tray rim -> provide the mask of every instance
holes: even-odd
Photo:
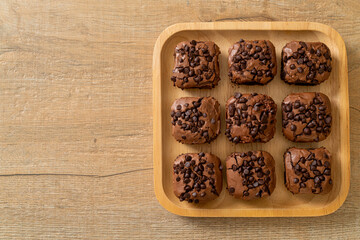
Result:
[[[153,79],[153,153],[154,183],[155,195],[161,206],[170,212],[177,215],[193,217],[300,217],[321,216],[331,214],[340,208],[346,199],[349,191],[350,183],[350,152],[349,111],[348,74],[347,54],[344,41],[338,32],[330,26],[321,23],[313,22],[275,22],[258,21],[254,22],[200,22],[178,23],[167,27],[158,37],[154,46],[152,71]],[[163,46],[170,37],[176,33],[187,30],[248,30],[307,31],[317,31],[327,35],[336,42],[339,49],[340,57],[345,72],[342,81],[341,87],[339,91],[345,97],[341,99],[345,107],[343,107],[340,112],[346,117],[340,118],[340,125],[341,147],[345,151],[341,154],[345,175],[341,174],[342,182],[339,194],[332,202],[321,208],[315,208],[283,209],[279,208],[257,209],[205,209],[184,209],[175,204],[168,198],[163,190],[162,183],[162,150],[161,89],[161,53]]]

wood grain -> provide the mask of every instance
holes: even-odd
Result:
[[[131,238],[154,239],[185,238],[244,238],[256,236],[260,239],[298,238],[335,239],[357,239],[360,231],[360,168],[358,158],[360,151],[360,4],[358,0],[290,1],[265,0],[221,1],[166,0],[161,1],[115,0],[14,1],[0,1],[0,189],[0,239],[102,239]],[[349,195],[343,206],[333,214],[319,218],[273,219],[251,219],[247,218],[217,219],[204,218],[196,219],[175,216],[162,208],[157,201],[153,189],[152,152],[152,54],[156,38],[166,27],[179,22],[211,22],[230,21],[314,21],[330,25],[342,35],[348,51],[350,101],[351,183]]]
[[[206,217],[263,217],[316,216],[329,214],[337,210],[344,202],[348,193],[350,182],[349,110],[347,63],[346,48],[341,36],[332,28],[324,24],[304,22],[217,22],[215,23],[183,23],[172,25],[161,33],[155,44],[153,59],[153,97],[154,113],[153,150],[155,189],[157,198],[162,206],[171,212],[183,216]],[[268,152],[275,158],[276,180],[276,187],[274,193],[270,197],[255,201],[240,201],[230,196],[226,190],[222,191],[217,199],[208,203],[197,206],[185,202],[180,203],[173,193],[172,179],[173,171],[173,161],[179,154],[197,152],[211,152],[221,159],[224,167],[226,157],[233,152],[246,152],[250,150],[263,150]],[[222,108],[221,119],[222,124],[221,132],[225,132],[225,104],[229,97],[233,96],[234,92],[249,93],[255,92],[268,95],[274,100],[278,107],[275,137],[267,143],[231,144],[223,133],[209,144],[201,144],[193,145],[179,144],[171,135],[171,124],[170,109],[174,100],[183,97],[197,97],[212,96],[218,100]],[[269,83],[264,86],[253,85],[249,86],[231,84],[227,75],[227,69],[228,49],[241,38],[246,39],[268,39],[275,45],[278,66],[280,66],[281,50],[284,45],[294,39],[310,42],[323,42],[328,46],[332,54],[332,71],[328,80],[322,84],[315,86],[290,86],[280,79],[279,74]],[[330,97],[333,120],[331,134],[326,140],[316,143],[293,143],[284,138],[281,131],[282,123],[280,110],[283,99],[289,94],[296,92],[315,92],[323,93]],[[173,67],[173,53],[177,44],[182,41],[191,41],[191,39],[213,41],[220,47],[220,83],[213,89],[200,89],[183,90],[174,87],[170,80]],[[294,146],[302,148],[317,148],[323,146],[327,148],[332,155],[332,170],[333,188],[330,194],[320,195],[293,195],[284,186],[284,168],[283,155],[286,149]],[[227,186],[224,179],[223,190]]]

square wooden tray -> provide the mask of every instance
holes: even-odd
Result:
[[[171,26],[162,32],[156,42],[153,55],[153,151],[155,191],[160,204],[169,211],[178,215],[198,217],[280,217],[303,216],[317,216],[329,214],[337,210],[344,202],[348,193],[350,182],[349,113],[347,59],[345,44],[340,35],[329,26],[317,23],[303,22],[217,22],[215,23],[182,23]],[[233,152],[241,152],[250,150],[265,150],[272,154],[276,163],[276,169],[277,181],[275,190],[270,197],[252,201],[245,201],[234,198],[227,193],[225,174],[223,174],[224,180],[223,190],[217,199],[208,203],[195,205],[179,201],[173,193],[172,184],[172,168],[174,159],[181,153],[204,152],[212,152],[222,160],[224,166],[226,156]],[[278,107],[276,131],[275,137],[267,143],[241,144],[234,145],[225,138],[225,115],[224,110],[226,101],[235,92],[249,93],[254,92],[267,94],[273,98]],[[294,143],[289,141],[282,135],[280,106],[283,99],[292,92],[312,92],[319,91],[329,96],[332,104],[333,125],[331,135],[325,140],[318,143]],[[221,48],[220,63],[221,80],[218,86],[210,90],[182,90],[174,87],[170,79],[173,67],[173,54],[176,44],[182,40],[212,40]],[[186,96],[213,96],[218,100],[222,107],[221,126],[221,133],[216,140],[209,144],[195,145],[186,145],[178,143],[171,135],[171,129],[170,106],[174,100]],[[293,146],[306,148],[324,146],[332,153],[333,159],[332,167],[333,189],[328,195],[294,195],[289,192],[284,185],[284,177],[283,154],[287,148]],[[330,48],[333,59],[333,69],[329,79],[320,85],[314,86],[291,86],[284,83],[280,78],[280,56],[283,45],[292,40],[319,41],[324,43]],[[278,68],[277,74],[273,81],[264,86],[236,86],[231,83],[227,75],[228,69],[227,65],[228,51],[229,47],[241,38],[250,40],[265,39],[272,41],[276,49]]]

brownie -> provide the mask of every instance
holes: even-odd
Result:
[[[277,68],[275,48],[271,42],[267,40],[257,40],[253,41],[240,39],[240,41],[234,44],[229,50],[228,64],[229,70],[228,74],[231,81],[236,84],[259,84],[263,85],[266,84],[273,79],[276,74]]]
[[[331,71],[332,70],[331,63],[332,60],[330,51],[328,47],[323,43],[319,42],[311,42],[293,41],[286,44],[283,48],[281,58],[281,78],[287,83],[291,84],[314,85],[319,84],[324,81],[328,79]]]
[[[276,105],[272,98],[266,95],[254,93],[248,94],[235,93],[233,97],[229,98],[226,104],[226,129],[225,134],[229,140],[235,143],[267,142],[274,137],[275,127],[276,121],[275,117],[277,109]]]
[[[175,100],[171,108],[172,126],[172,134],[178,142],[188,144],[194,144],[209,143],[217,137],[220,132],[220,105],[216,99],[212,97],[185,97]]]
[[[322,193],[326,193],[330,192],[332,188],[331,169],[331,156],[328,150],[324,147],[313,149],[305,149],[297,148],[293,147],[288,149],[284,154],[285,176],[285,184],[288,190],[294,194],[303,193],[312,193],[317,194]]]
[[[275,163],[273,157],[268,152],[262,151],[250,151],[246,153],[233,153],[227,157],[226,164],[226,171],[228,188],[229,194],[235,197],[246,200],[251,200],[256,198],[260,198],[271,195],[276,186],[275,167]]]
[[[219,47],[214,42],[208,41],[197,41],[194,40],[181,42],[176,46],[174,54],[175,64],[171,79],[174,85],[182,89],[191,88],[212,88],[216,86],[220,80],[220,71],[218,59],[220,52]]]
[[[324,140],[330,134],[332,121],[331,112],[331,106],[329,98],[325,94],[314,92],[309,92],[305,93],[293,93],[289,95],[283,100],[282,107],[282,115],[283,135],[288,139],[294,142],[316,142]]]
[[[188,153],[177,156],[173,166],[173,184],[174,194],[182,201],[186,200],[190,203],[194,202],[195,203],[210,201],[218,197],[222,189],[222,169],[221,162],[218,157],[212,154],[200,152],[201,153]]]

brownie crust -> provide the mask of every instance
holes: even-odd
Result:
[[[248,94],[235,93],[231,98],[229,98],[226,104],[226,129],[225,134],[231,142],[238,143],[267,142],[273,138],[275,132],[276,116],[277,107],[272,98],[266,95],[254,93]]]
[[[186,144],[196,144],[209,143],[219,135],[220,131],[220,105],[216,99],[212,97],[206,97],[202,98],[194,97],[184,97],[179,99],[175,100],[171,108],[172,126],[172,134],[177,141]]]
[[[187,201],[190,203],[196,203],[209,201],[218,197],[222,190],[222,169],[221,162],[218,157],[212,154],[200,152],[202,153],[187,153],[178,156],[174,162],[173,169],[173,186],[174,194],[178,197],[180,201]]]
[[[274,159],[268,152],[262,151],[251,151],[246,153],[233,153],[227,157],[226,164],[227,181],[229,194],[237,198],[245,200],[250,200],[271,195],[276,186],[275,165]]]
[[[286,83],[291,84],[314,85],[319,84],[329,78],[332,69],[331,64],[332,61],[330,49],[324,43],[318,42],[311,42],[293,41],[286,44],[282,50],[281,61],[281,77]]]
[[[220,80],[220,71],[218,59],[220,52],[219,47],[214,42],[208,41],[197,41],[194,40],[188,41],[181,42],[176,46],[174,54],[174,67],[171,79],[174,85],[182,89],[193,88],[212,88],[216,86]]]
[[[276,56],[274,45],[270,41],[266,40],[255,40],[253,41],[240,39],[240,41],[234,44],[229,50],[228,64],[229,70],[228,74],[231,81],[236,84],[258,84],[262,85],[266,84],[273,79],[276,74],[277,69]]]
[[[331,131],[332,118],[331,113],[331,106],[329,98],[325,94],[314,92],[309,92],[305,93],[294,93],[289,95],[283,100],[282,107],[282,115],[283,135],[288,139],[294,142],[318,142],[327,138]]]
[[[331,169],[331,156],[328,150],[324,147],[313,149],[305,149],[297,148],[293,147],[288,149],[284,154],[285,176],[285,184],[288,190],[294,194],[303,193],[312,194],[310,193],[317,194],[321,193],[324,194],[330,192],[332,188]]]

